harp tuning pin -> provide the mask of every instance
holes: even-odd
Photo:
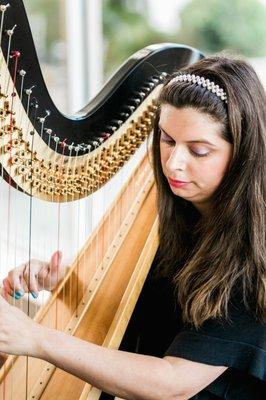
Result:
[[[157,76],[153,76],[152,78],[151,76],[151,81],[156,84],[154,85],[157,85],[160,81],[160,80]]]
[[[121,118],[122,117],[125,121],[130,115],[130,114],[125,112],[122,112],[119,114]]]
[[[80,143],[79,145],[78,143],[78,147],[79,147],[81,151],[85,152],[86,150],[86,146],[88,146],[84,143]]]
[[[51,135],[53,131],[51,131],[53,130],[49,128],[45,128],[44,131],[49,135]]]
[[[137,98],[131,98],[130,101],[131,102],[135,105],[137,106],[141,103],[141,99]]]
[[[69,152],[73,152],[72,151],[74,148],[74,143],[73,141],[70,145],[66,145]]]
[[[36,86],[34,85],[28,89],[25,89],[25,92],[29,97],[32,93],[32,89]]]
[[[107,125],[107,127],[106,125],[104,129],[111,132],[115,132],[117,128],[116,127],[111,125]]]
[[[111,124],[116,126],[119,127],[123,124],[123,121],[122,120],[114,119],[116,120],[111,120]]]
[[[9,3],[5,5],[0,5],[0,10],[1,12],[5,12],[6,11],[9,6],[10,8],[10,4]]]
[[[168,73],[164,72],[162,72],[159,77],[160,80],[163,81],[165,80],[168,75]]]
[[[35,101],[30,103],[30,107],[37,109],[38,109],[39,105],[36,99],[35,100]]]
[[[38,117],[39,122],[43,124],[48,116],[50,115],[50,111],[48,110],[46,110],[46,115],[43,117]]]
[[[21,54],[20,52],[16,50],[17,51],[12,51],[10,56],[11,60],[13,58],[18,58],[22,55]]]
[[[152,82],[146,82],[142,88],[144,90],[148,92],[150,92],[155,86],[156,85]]]
[[[5,31],[8,36],[12,36],[17,25],[15,24],[12,29],[9,29]]]
[[[134,112],[136,107],[135,107],[132,105],[127,105],[126,107],[125,105],[125,110],[127,110],[131,112],[131,114]]]
[[[133,94],[138,97],[142,100],[145,98],[146,94],[146,93],[140,90],[141,91],[134,91]]]
[[[66,141],[67,139],[62,140],[64,141],[59,142],[60,147],[63,149],[67,146]]]
[[[110,133],[105,132],[100,136],[105,140],[106,140],[111,136]]]
[[[26,71],[22,69],[22,70],[19,71],[19,75],[23,77],[26,75]]]
[[[59,143],[60,139],[59,137],[55,136],[54,135],[53,140],[57,143]]]

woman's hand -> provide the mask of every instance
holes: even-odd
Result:
[[[16,307],[11,305],[0,295],[0,352],[11,354],[20,355],[37,356],[38,345],[41,335],[43,327],[35,322],[24,313]]]
[[[64,268],[61,266],[62,254],[60,251],[56,251],[52,256],[49,262],[40,261],[34,259],[15,268],[8,272],[8,276],[3,281],[3,290],[2,295],[7,299],[8,294],[18,300],[26,292],[30,292],[34,298],[37,298],[39,291],[44,289],[47,290],[52,290],[58,283],[63,276],[64,272]]]

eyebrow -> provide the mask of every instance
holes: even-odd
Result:
[[[185,143],[204,143],[216,148],[217,148],[217,146],[210,142],[206,140],[202,139],[199,139],[195,140],[188,141]],[[165,134],[173,139],[162,127],[158,124],[159,129]]]

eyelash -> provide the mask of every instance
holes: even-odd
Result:
[[[190,152],[193,156],[197,158],[206,157],[211,153],[209,152],[204,154],[200,154],[196,153],[191,150],[190,151]],[[170,145],[174,143],[174,141],[172,139],[168,140],[167,139],[162,137],[163,133],[161,133],[161,141],[169,144]]]
[[[190,152],[194,155],[192,156],[199,157],[206,157],[210,154],[209,153],[201,154],[196,153],[192,151]]]

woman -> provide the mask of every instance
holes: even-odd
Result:
[[[165,83],[159,98],[160,107],[155,125],[153,147],[155,177],[158,189],[159,232],[160,246],[131,323],[138,331],[136,354],[127,351],[107,349],[38,325],[17,309],[0,299],[0,351],[42,358],[107,392],[126,399],[262,399],[266,380],[266,323],[265,246],[265,128],[266,122],[265,93],[252,67],[242,60],[219,55],[204,59],[179,72]],[[35,297],[43,285],[49,287],[49,278],[54,279],[60,269],[61,253],[55,253],[49,263],[31,261],[31,276],[26,265],[13,269],[4,281],[4,295],[13,295],[18,299],[28,289]]]

